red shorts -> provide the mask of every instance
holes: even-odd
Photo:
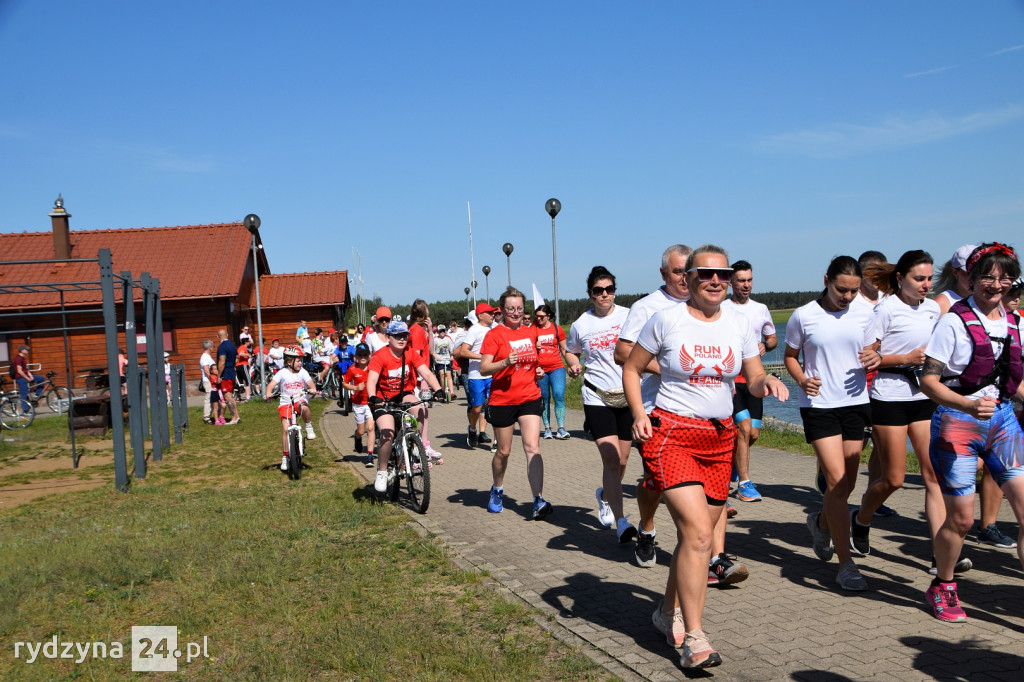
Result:
[[[232,392],[235,386],[235,379],[221,379],[221,389],[223,393],[227,394]]]
[[[653,436],[641,447],[641,455],[654,490],[661,491],[687,485],[702,485],[709,502],[713,504],[725,504],[728,494],[736,432],[732,417],[718,421],[718,427],[711,421],[698,418],[679,416],[656,407],[651,416],[660,418],[662,424],[653,430]]]
[[[281,418],[286,420],[290,419],[292,415],[293,405],[300,411],[302,406],[308,403],[304,400],[299,400],[293,404],[291,403],[279,406],[278,411]]]

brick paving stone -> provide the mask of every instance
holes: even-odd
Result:
[[[1024,665],[1024,592],[1017,552],[981,546],[969,537],[963,553],[974,561],[975,569],[957,579],[970,622],[955,626],[934,620],[924,601],[930,545],[923,513],[923,489],[918,475],[908,474],[906,485],[887,502],[898,515],[873,521],[872,555],[855,559],[873,589],[866,593],[843,593],[834,583],[837,561],[821,562],[814,557],[804,520],[808,512],[820,510],[821,497],[812,487],[814,463],[811,457],[754,447],[750,458],[754,478],[765,499],[757,504],[736,504],[740,514],[729,523],[726,549],[749,567],[750,579],[734,587],[709,590],[704,620],[714,646],[722,652],[725,663],[711,672],[719,679],[848,679],[914,680],[953,676],[962,679],[1019,679]],[[527,521],[531,500],[521,445],[514,443],[505,482],[505,512],[491,515],[485,509],[490,481],[490,453],[465,449],[465,402],[433,408],[430,423],[433,444],[445,454],[445,464],[431,469],[432,499],[428,514],[409,516],[444,542],[460,567],[486,571],[508,591],[543,612],[580,639],[574,641],[616,675],[655,680],[679,679],[678,654],[650,624],[650,614],[663,593],[676,534],[663,504],[657,513],[658,565],[645,570],[632,564],[632,547],[618,545],[614,533],[597,525],[594,491],[600,483],[600,461],[593,443],[582,436],[582,412],[568,410],[569,441],[541,441],[545,470],[544,495],[556,508],[544,522]],[[350,455],[352,419],[328,410],[319,431],[338,455]],[[643,470],[637,453],[633,450],[624,476],[625,510],[636,521],[635,488]],[[1012,537],[1018,529],[1005,503],[999,517],[1000,528]],[[365,468],[351,461],[338,463],[369,484]],[[864,468],[850,501],[856,506],[867,484]],[[542,626],[558,628],[541,618]]]

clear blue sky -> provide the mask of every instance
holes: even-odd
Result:
[[[718,243],[755,265],[755,290],[816,289],[830,257],[877,247],[894,260],[907,248],[927,248],[942,262],[963,242],[994,239],[1024,245],[1024,6],[1019,2],[511,2],[323,2],[39,2],[0,0],[0,232],[47,231],[54,198],[62,191],[75,230],[229,222],[257,212],[273,272],[349,269],[353,246],[362,253],[366,291],[390,303],[459,298],[471,279],[466,204],[471,201],[478,294],[484,296],[483,264],[490,264],[492,298],[506,281],[502,242],[513,242],[512,283],[552,296],[551,224],[542,207],[550,196],[563,202],[557,225],[561,297],[581,296],[589,267],[601,263],[617,274],[621,291],[640,292],[656,287],[659,252],[670,243]]]

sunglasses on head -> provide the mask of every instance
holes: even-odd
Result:
[[[721,283],[731,279],[733,272],[733,268],[695,267],[687,270],[687,274],[696,272],[699,282],[711,282],[716,275]]]
[[[612,285],[602,287],[600,286],[595,286],[590,289],[590,295],[596,297],[606,293],[610,295],[614,295],[616,291],[616,287]]]

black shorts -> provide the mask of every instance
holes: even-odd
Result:
[[[603,405],[584,405],[584,410],[585,422],[588,432],[595,440],[606,437],[615,436],[622,441],[633,441],[632,430],[633,419],[629,407],[614,408]]]
[[[926,398],[912,401],[886,401],[871,399],[870,403],[871,409],[871,417],[873,425],[894,426],[905,426],[918,421],[930,421],[937,405],[930,400]]]
[[[504,428],[514,426],[522,416],[535,416],[539,418],[542,413],[542,403],[541,398],[536,399],[519,405],[497,405],[487,404],[485,414],[486,421],[496,428]]]
[[[755,420],[759,425],[763,417],[763,398],[756,397],[750,394],[748,385],[744,382],[740,383],[735,383],[735,392],[733,396],[733,414],[737,422],[747,418]],[[741,419],[737,419],[745,410],[746,414]]]
[[[843,440],[862,440],[870,435],[871,423],[871,412],[869,403],[835,408],[800,408],[801,417],[803,422],[806,443],[811,443],[816,440],[841,434]]]

